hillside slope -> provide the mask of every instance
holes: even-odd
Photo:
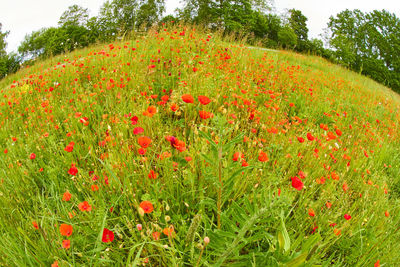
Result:
[[[7,265],[85,265],[206,266],[211,264],[226,266],[256,266],[347,265],[370,266],[381,263],[392,265],[400,261],[399,245],[400,151],[400,97],[388,89],[366,78],[317,58],[283,51],[275,52],[247,48],[244,44],[223,42],[218,36],[190,28],[160,30],[138,39],[94,47],[40,62],[0,82],[2,97],[0,101],[0,234],[0,262]]]

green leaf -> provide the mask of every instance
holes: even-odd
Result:
[[[306,260],[308,254],[309,253],[305,252],[301,254],[295,258],[288,262],[286,264],[287,267],[297,267],[303,264]]]
[[[318,233],[316,233],[314,234],[308,238],[306,242],[304,244],[302,248],[303,251],[308,251],[321,239],[321,235]]]
[[[281,212],[281,229],[279,233],[278,231],[278,240],[280,243],[280,247],[283,248],[284,252],[286,253],[290,250],[291,244],[290,238],[286,229],[286,228],[283,217],[284,217],[283,210]]]
[[[232,139],[228,143],[224,144],[224,150],[226,151],[228,150],[234,145],[241,142],[242,141],[244,137],[244,133],[242,133],[238,135]]]
[[[211,136],[211,135],[205,132],[201,131],[199,131],[199,134],[204,138],[207,140],[208,140],[212,147],[216,148],[217,146]]]

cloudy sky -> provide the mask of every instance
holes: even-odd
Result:
[[[16,51],[18,46],[23,40],[25,35],[30,33],[43,27],[57,26],[58,19],[67,8],[73,4],[77,4],[83,7],[89,8],[91,17],[97,15],[100,7],[105,0],[1,0],[0,21],[3,25],[2,32],[7,31],[11,31],[6,41],[8,42],[7,52]],[[310,37],[316,37],[323,32],[330,16],[334,15],[345,9],[359,9],[363,11],[368,11],[385,9],[395,14],[400,18],[400,1],[394,0],[315,0],[275,0],[274,4],[277,13],[282,13],[286,9],[294,8],[301,10],[304,15],[308,18],[308,27],[310,31]],[[166,0],[167,15],[173,13],[174,9],[180,6],[180,0]]]

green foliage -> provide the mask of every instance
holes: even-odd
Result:
[[[70,24],[59,28],[51,27],[53,28],[45,28],[27,35],[19,47],[18,50],[25,59],[28,59],[40,57],[47,57],[59,54],[79,48],[88,46],[91,43],[89,39],[89,31],[84,27]]]
[[[20,68],[21,59],[18,54],[13,53],[11,53],[4,56],[0,57],[0,79],[5,77],[6,75],[14,73]]]
[[[13,53],[7,54],[6,49],[7,45],[6,38],[8,36],[9,32],[2,32],[2,25],[0,22],[0,79],[4,78],[7,75],[16,72],[19,68],[21,60],[21,59],[17,54]]]
[[[97,28],[102,36],[100,39],[111,40],[118,35],[123,35],[142,28],[147,29],[152,25],[160,20],[161,16],[165,9],[165,4],[164,0],[149,0],[145,1],[127,0],[114,0],[105,2],[101,8],[96,23],[92,22],[97,26],[92,28]]]
[[[245,0],[216,1],[210,0],[184,0],[184,7],[179,12],[179,17],[184,21],[204,25],[209,28],[214,29],[221,30],[226,33],[241,32],[248,34],[257,31],[257,36],[260,36],[265,29],[265,24],[262,17],[264,15],[264,11],[270,9],[270,1],[262,0],[257,1]]]
[[[278,41],[283,48],[293,48],[297,45],[298,41],[296,34],[293,29],[288,26],[285,26],[281,28],[278,33]]]
[[[248,1],[238,0],[233,1],[223,1],[222,15],[223,21],[223,26],[226,33],[243,32],[248,32],[254,22],[253,21],[255,13],[252,9],[251,3]]]
[[[400,40],[398,37],[400,33],[400,21],[395,15],[384,10],[380,11],[375,10],[369,13],[364,13],[357,9],[352,11],[348,10],[343,11],[336,15],[336,17],[331,17],[328,25],[330,32],[330,45],[335,51],[335,55],[339,62],[376,80],[400,92]]]
[[[298,46],[296,50],[303,51],[307,49],[306,44],[307,46],[308,36],[308,30],[307,25],[306,23],[308,19],[304,16],[300,10],[292,9],[290,9],[289,12],[290,15],[288,19],[289,23],[289,25],[294,31],[297,37],[298,42]]]
[[[165,10],[165,1],[163,0],[149,0],[145,1],[142,1],[140,6],[138,10],[137,21],[137,25],[139,29],[144,28],[145,30],[149,29],[152,25],[161,20],[162,15]]]
[[[82,7],[75,4],[76,5],[69,6],[67,10],[63,12],[63,13],[59,19],[58,25],[62,27],[71,26],[82,26],[86,25],[89,18],[88,9]]]
[[[2,57],[6,55],[6,47],[7,45],[6,40],[5,40],[9,33],[10,32],[2,32],[2,25],[0,22],[0,57]]]

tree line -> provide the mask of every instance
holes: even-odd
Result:
[[[247,35],[249,44],[261,44],[265,47],[290,49],[299,52],[319,55],[370,77],[400,92],[400,21],[395,15],[384,10],[380,11],[376,10],[369,13],[364,13],[359,10],[345,10],[330,18],[327,27],[326,46],[322,40],[308,37],[307,18],[300,10],[290,9],[283,15],[273,14],[270,0],[184,0],[182,8],[176,10],[175,15],[162,16],[165,10],[165,0],[113,0],[105,2],[101,7],[98,16],[89,17],[88,9],[77,5],[72,5],[60,16],[57,27],[42,28],[27,35],[18,48],[18,54],[14,53],[9,54],[5,52],[6,44],[5,39],[9,32],[2,32],[0,23],[0,78],[17,70],[23,61],[49,57],[93,44],[112,41],[119,37],[128,36],[138,31],[145,31],[155,25],[162,25],[173,21],[204,26],[211,30],[218,30],[228,35],[238,36]]]

